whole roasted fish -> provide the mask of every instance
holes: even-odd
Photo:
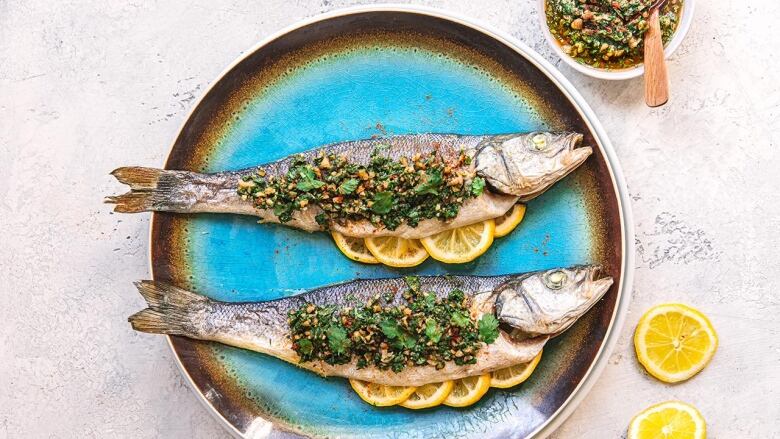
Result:
[[[522,274],[490,277],[466,276],[419,277],[419,290],[429,292],[442,299],[455,290],[463,291],[470,319],[482,321],[488,315],[496,324],[496,335],[477,351],[470,364],[457,364],[451,361],[436,367],[430,364],[412,365],[397,371],[383,369],[373,364],[360,364],[359,359],[350,357],[341,364],[320,360],[301,361],[300,346],[295,350],[290,317],[297,311],[325,307],[344,308],[367,303],[378,296],[403,290],[407,281],[403,278],[368,280],[359,280],[313,290],[296,296],[263,302],[231,303],[215,301],[167,284],[145,280],[136,284],[150,307],[131,316],[129,320],[136,331],[180,335],[192,338],[214,341],[267,354],[298,365],[324,376],[337,376],[390,385],[414,386],[477,375],[533,360],[548,340],[566,330],[604,295],[613,282],[611,277],[600,277],[600,268],[595,266],[577,266]],[[389,305],[402,303],[401,293],[386,299]]]
[[[503,215],[517,202],[534,198],[580,165],[593,152],[590,147],[577,147],[583,136],[576,133],[534,133],[485,136],[468,136],[437,134],[406,135],[333,144],[254,168],[208,174],[137,167],[123,167],[111,172],[119,181],[130,186],[131,191],[123,195],[108,197],[107,202],[116,204],[115,212],[160,211],[186,213],[208,212],[253,215],[265,222],[280,223],[307,231],[334,230],[351,237],[396,236],[407,238],[421,238],[449,229],[476,223]],[[457,209],[443,221],[440,212],[452,207],[453,202],[435,205],[435,210],[413,221],[417,206],[407,206],[397,225],[389,226],[368,215],[360,217],[360,198],[365,182],[359,179],[348,181],[337,189],[342,192],[328,199],[329,206],[354,200],[355,206],[347,220],[337,220],[323,215],[326,204],[321,200],[304,205],[299,202],[287,218],[280,221],[280,214],[269,204],[260,204],[239,194],[239,187],[254,186],[259,174],[264,179],[284,178],[300,159],[310,162],[330,156],[339,156],[352,165],[367,166],[377,154],[386,158],[407,163],[429,155],[440,157],[450,180],[442,180],[441,175],[425,176],[428,181],[438,177],[441,188],[452,186],[465,187],[478,178],[484,186],[470,196],[457,198]],[[415,188],[415,192],[432,197],[439,192],[426,181]],[[324,184],[312,174],[309,187],[292,184],[291,189],[311,190]],[[386,192],[373,195],[396,195],[395,203],[402,205],[411,198],[393,193],[392,188]],[[413,171],[424,174],[425,165],[418,162],[419,168],[409,167]],[[376,199],[366,204],[376,211],[379,204]],[[385,176],[391,181],[398,176]]]

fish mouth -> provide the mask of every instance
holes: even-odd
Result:
[[[603,273],[603,268],[597,264],[588,268],[587,276],[588,283],[590,284],[590,288],[586,288],[586,292],[588,299],[591,299],[595,301],[600,299],[612,285],[614,281],[611,276],[607,276],[601,277]]]
[[[585,146],[583,147],[574,148],[564,154],[561,162],[564,169],[564,176],[571,172],[579,166],[592,154],[593,150],[591,146]]]
[[[593,150],[591,146],[580,146],[584,137],[581,133],[570,133],[567,140],[567,144],[564,149],[565,151],[561,160],[561,164],[563,167],[563,176],[567,175],[581,164],[592,154]]]

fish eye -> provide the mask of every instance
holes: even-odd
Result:
[[[546,287],[555,290],[562,289],[568,279],[566,273],[560,270],[555,270],[557,271],[550,272],[545,275],[543,280]]]
[[[540,133],[533,136],[530,140],[529,149],[536,151],[545,151],[548,146],[547,137],[544,133]]]

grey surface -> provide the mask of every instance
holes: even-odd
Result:
[[[304,17],[354,3],[338,1],[190,2],[0,1],[0,293],[0,438],[37,437],[213,438],[226,436],[182,381],[163,338],[132,333],[125,319],[142,304],[130,281],[149,276],[147,262],[148,215],[120,216],[101,203],[102,196],[120,189],[106,173],[121,164],[160,165],[193,102],[228,63],[265,36]],[[555,58],[538,30],[536,0],[492,2],[427,1],[422,3],[470,15],[518,37],[556,64],[579,88],[603,122],[621,160],[632,196],[637,230],[637,270],[630,315],[607,369],[574,415],[555,433],[554,438],[620,438],[634,413],[655,402],[676,398],[695,404],[707,419],[710,438],[780,437],[780,365],[778,277],[780,159],[776,150],[780,97],[774,23],[780,13],[776,0],[732,1],[699,1],[692,31],[669,64],[673,98],[667,106],[652,111],[642,104],[642,79],[613,83],[590,79],[572,71]],[[686,301],[711,316],[722,344],[711,365],[691,381],[670,387],[646,376],[635,360],[630,336],[639,317],[650,305],[666,301]]]

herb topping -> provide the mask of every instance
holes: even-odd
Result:
[[[477,322],[469,313],[470,301],[461,290],[452,290],[446,299],[438,299],[434,293],[421,291],[418,277],[407,277],[408,290],[402,294],[407,304],[398,306],[382,305],[379,294],[363,306],[338,309],[332,306],[319,306],[308,304],[289,313],[288,318],[294,350],[298,353],[301,362],[321,360],[329,364],[344,364],[356,359],[358,369],[374,365],[382,370],[402,371],[406,366],[432,365],[438,369],[444,368],[446,362],[453,361],[456,365],[475,364],[477,351],[485,344],[493,343],[499,335],[498,320],[491,314],[484,314]],[[389,295],[383,302],[392,302],[393,296]]]
[[[281,177],[267,176],[261,168],[257,174],[244,176],[239,183],[238,192],[244,199],[252,199],[258,208],[271,209],[282,223],[290,221],[295,211],[305,211],[315,205],[322,211],[316,215],[316,221],[326,229],[331,222],[342,224],[349,220],[369,220],[372,224],[393,230],[403,223],[416,227],[420,220],[435,218],[446,221],[455,217],[466,199],[479,196],[484,191],[485,181],[465,165],[470,164],[471,158],[461,153],[456,163],[445,163],[435,152],[425,157],[417,155],[411,159],[403,158],[397,161],[383,156],[375,151],[368,165],[364,166],[348,162],[346,157],[323,153],[310,163],[301,155],[294,156],[288,172]]]

